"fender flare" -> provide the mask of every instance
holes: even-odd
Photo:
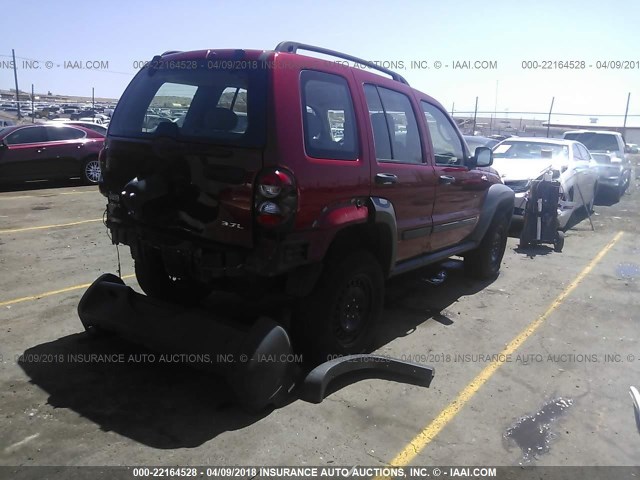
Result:
[[[515,194],[513,190],[507,186],[501,183],[497,183],[490,186],[480,213],[479,220],[474,230],[468,238],[478,244],[481,242],[484,236],[497,212],[502,211],[509,212],[509,222],[513,213],[515,198]]]
[[[396,263],[398,232],[395,210],[392,203],[387,199],[379,197],[370,197],[372,217],[373,222],[386,225],[389,229],[391,237],[391,248],[389,265],[383,267],[386,271],[391,272]]]

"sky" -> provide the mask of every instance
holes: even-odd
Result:
[[[479,111],[502,111],[517,119],[519,112],[546,112],[554,99],[554,112],[590,115],[623,114],[630,92],[629,123],[640,124],[640,2],[633,0],[609,1],[474,1],[460,0],[454,3],[428,0],[364,1],[262,1],[246,0],[231,2],[196,0],[172,1],[158,0],[87,2],[21,0],[15,9],[4,8],[0,46],[0,89],[14,88],[11,49],[16,49],[19,89],[29,91],[33,82],[36,92],[90,96],[93,87],[97,96],[118,98],[135,73],[137,64],[165,51],[225,48],[271,49],[282,40],[293,40],[339,50],[372,61],[402,63],[401,73],[412,86],[438,99],[448,110],[473,111],[477,95]],[[455,63],[478,61],[494,62],[495,68],[452,69]],[[629,61],[629,69],[597,69],[598,62]],[[584,61],[585,69],[559,69],[552,61]],[[90,61],[103,70],[66,68],[64,64]],[[23,65],[24,59],[37,60],[39,69]],[[548,69],[525,69],[533,64],[547,62]]]

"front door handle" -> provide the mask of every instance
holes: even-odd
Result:
[[[375,177],[375,184],[388,185],[397,183],[398,179],[396,175],[388,173],[378,173]]]
[[[441,175],[439,178],[439,183],[447,185],[447,184],[451,184],[455,183],[456,179],[455,177],[447,175]]]

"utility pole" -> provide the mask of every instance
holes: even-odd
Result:
[[[494,117],[496,120],[497,122],[497,110],[498,92],[498,88],[499,82],[500,81],[496,80],[495,103],[494,101]]]
[[[92,87],[92,106],[93,116],[95,119],[95,100],[94,91],[94,87]]]
[[[550,128],[550,123],[552,111],[554,103],[555,97],[552,97],[552,100],[548,116],[547,129],[547,135],[546,133],[547,138],[549,138]]]
[[[32,123],[35,123],[34,103],[34,84],[31,84],[31,107],[32,119]]]
[[[624,118],[623,127],[623,131],[622,135],[625,142],[626,144],[626,127],[628,112],[630,100],[630,96],[631,92],[628,93],[628,94]]]
[[[472,135],[475,135],[476,127],[477,112],[478,106],[478,97],[476,97],[474,115],[473,124]]]
[[[451,115],[453,118],[455,106],[455,102],[452,103]]]
[[[19,96],[19,92],[17,74],[17,66],[15,56],[15,52],[13,48],[12,50],[13,66],[16,93],[17,107],[17,117],[19,121],[22,117],[21,114]]]

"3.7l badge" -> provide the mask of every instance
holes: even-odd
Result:
[[[222,220],[221,223],[222,226],[225,227],[238,229],[243,230],[244,228],[243,226],[238,223],[233,222],[229,222],[225,220]]]

